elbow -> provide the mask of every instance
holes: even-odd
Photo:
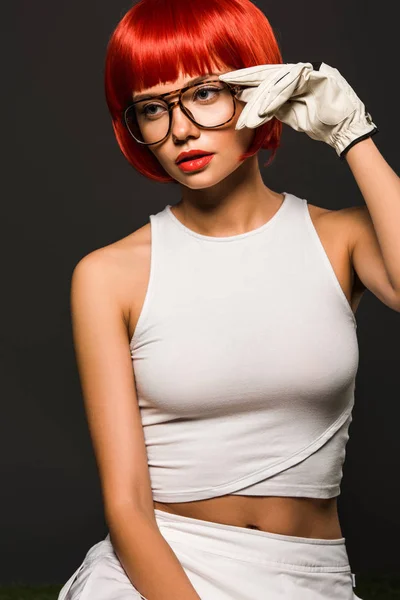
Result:
[[[110,531],[115,523],[128,522],[132,522],[138,520],[146,520],[156,525],[156,522],[153,503],[141,503],[134,500],[128,501],[116,501],[105,503],[105,519]]]

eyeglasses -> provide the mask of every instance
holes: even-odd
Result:
[[[122,113],[122,120],[133,138],[140,144],[149,145],[157,144],[165,139],[170,133],[172,121],[172,110],[178,104],[183,112],[192,122],[201,127],[211,129],[224,125],[232,120],[236,112],[235,96],[244,86],[229,84],[218,79],[211,79],[156,96],[138,100],[129,105]],[[179,100],[169,103],[163,98],[179,92]]]

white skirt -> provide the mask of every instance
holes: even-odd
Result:
[[[354,600],[360,598],[354,594],[355,578],[351,572],[344,538],[328,539],[295,537],[211,522],[172,514],[155,509],[156,520],[161,533],[174,551],[197,593],[204,600]],[[58,600],[146,600],[132,584],[114,551],[109,534],[105,538],[90,548],[83,561],[59,592]]]

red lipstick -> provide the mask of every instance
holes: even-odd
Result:
[[[199,158],[190,160],[186,160],[181,162],[177,165],[182,171],[187,172],[195,171],[199,170],[203,168],[210,163],[215,154],[209,154]]]
[[[199,149],[195,149],[185,152],[181,152],[178,156],[175,162],[178,164],[182,161],[184,160],[196,158],[200,158],[200,157],[213,154],[213,153]]]

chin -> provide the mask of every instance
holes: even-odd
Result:
[[[203,172],[198,172],[196,175],[196,182],[195,180],[195,176],[189,177],[185,180],[179,181],[188,188],[193,190],[200,189],[204,189],[211,188],[217,185],[221,182],[225,180],[235,169],[229,171],[222,174],[214,174]]]

